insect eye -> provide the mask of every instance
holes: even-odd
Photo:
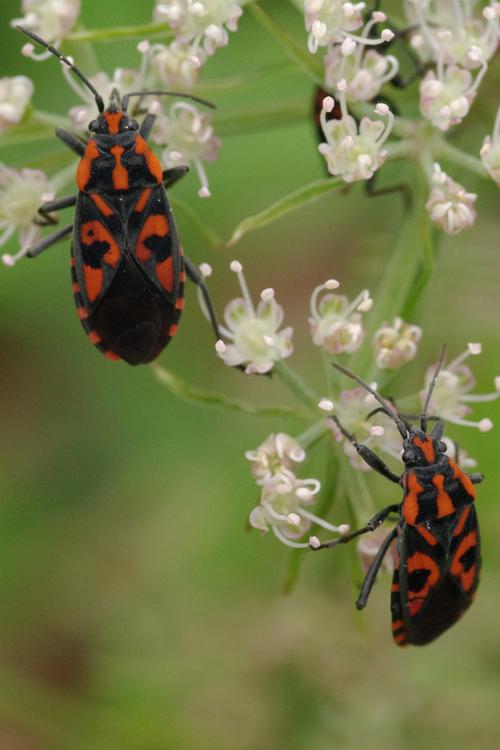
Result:
[[[438,445],[439,449],[442,453],[446,453],[447,451],[447,447],[448,447],[446,443],[442,441],[440,441]]]
[[[137,121],[134,120],[130,120],[129,125],[129,129],[134,131],[138,129],[139,126]]]
[[[97,120],[92,120],[87,128],[91,131],[96,131],[98,128],[99,124]]]

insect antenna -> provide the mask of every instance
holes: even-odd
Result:
[[[122,100],[122,108],[124,112],[127,111],[129,100],[131,97],[138,96],[142,97],[150,95],[160,96],[161,95],[184,98],[197,102],[213,109],[216,108],[214,104],[202,98],[190,94],[170,91],[150,90],[145,90],[147,91],[132,92],[125,94]]]
[[[382,396],[367,383],[348,369],[336,363],[332,363],[335,368],[355,381],[376,398],[383,408],[383,410],[395,423],[402,437],[406,438],[408,434],[408,428],[397,412],[390,403],[385,400]]]
[[[425,432],[427,432],[428,415],[428,411],[430,400],[436,384],[439,373],[443,366],[446,353],[446,345],[443,345],[438,363],[435,370],[427,391],[421,417],[421,429]]]
[[[102,98],[90,81],[84,75],[73,63],[70,59],[64,56],[61,52],[30,30],[25,27],[20,25],[15,25],[17,29],[48,50],[52,54],[69,67],[72,71],[84,84],[92,93],[95,99],[96,105],[101,114],[104,110],[104,102]]]

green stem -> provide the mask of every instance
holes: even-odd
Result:
[[[303,381],[301,377],[282,360],[278,360],[274,365],[273,371],[289,389],[293,394],[297,396],[300,401],[316,413],[318,412],[318,403],[320,399],[308,385]]]
[[[443,139],[439,139],[433,149],[433,156],[437,158],[441,158],[452,162],[486,179],[490,179],[480,159],[474,156],[464,152],[459,148],[447,142]]]
[[[310,413],[305,410],[284,406],[270,406],[260,407],[244,401],[222,394],[205,391],[187,383],[164,368],[157,364],[152,364],[151,369],[160,382],[175,396],[181,400],[195,405],[213,407],[242,413],[254,416],[271,417],[297,417],[305,419],[310,418]]]
[[[308,450],[315,446],[319,442],[330,433],[330,431],[324,419],[313,424],[296,438],[297,442],[301,445],[304,450]]]
[[[145,24],[133,26],[107,28],[103,29],[78,30],[73,32],[66,36],[67,41],[74,42],[113,41],[117,39],[123,40],[162,35],[165,42],[174,39],[174,33],[165,22],[153,22]]]
[[[248,10],[254,17],[276,40],[284,49],[291,58],[319,85],[323,85],[323,67],[318,58],[310,54],[307,50],[305,36],[303,41],[299,43],[279,24],[274,21],[256,2],[248,6]]]

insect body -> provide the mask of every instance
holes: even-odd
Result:
[[[71,269],[73,290],[78,315],[91,342],[110,359],[122,359],[132,365],[148,362],[156,358],[175,334],[184,303],[184,285],[186,273],[199,285],[209,311],[216,336],[220,338],[217,323],[203,278],[194,265],[184,257],[165,189],[186,173],[189,168],[182,166],[163,171],[159,160],[146,143],[156,117],[148,113],[140,126],[127,112],[130,97],[169,94],[173,92],[136,92],[127,94],[121,100],[117,91],[113,91],[107,108],[96,90],[71,61],[42,39],[23,27],[17,27],[49,50],[72,70],[94,94],[99,115],[89,126],[89,138],[86,144],[61,128],[56,131],[57,136],[80,156],[76,177],[79,195],[45,203],[39,213],[47,219],[56,210],[76,205],[75,223],[49,235],[28,250],[27,257],[33,257],[72,232]],[[174,94],[202,101],[188,95]]]
[[[480,540],[475,504],[475,485],[483,480],[482,474],[466,474],[446,453],[446,445],[442,440],[444,422],[439,419],[431,433],[427,432],[427,409],[438,372],[443,360],[443,356],[428,390],[420,427],[409,424],[395,409],[364,381],[338,365],[339,370],[355,380],[381,403],[383,412],[393,419],[403,439],[403,454],[404,471],[401,476],[395,475],[371,449],[360,443],[333,417],[335,423],[368,465],[391,481],[401,485],[404,493],[402,503],[383,508],[361,529],[339,539],[319,545],[315,549],[336,546],[375,529],[393,513],[399,514],[399,522],[384,540],[365,577],[357,603],[359,610],[365,606],[379,569],[393,541],[397,541],[397,560],[394,571],[391,592],[392,629],[394,640],[399,646],[428,644],[456,622],[471,604],[479,582],[480,560]]]

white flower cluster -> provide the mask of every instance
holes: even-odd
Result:
[[[213,54],[217,48],[228,45],[228,31],[236,31],[239,18],[242,14],[241,2],[236,0],[168,0],[164,2],[157,2],[154,13],[155,20],[166,21],[175,32],[177,41],[183,45],[187,45],[192,56]]]
[[[245,456],[252,464],[252,471],[261,492],[259,503],[250,513],[249,520],[251,526],[265,534],[271,529],[277,539],[289,547],[298,548],[308,548],[310,542],[298,542],[308,532],[312,524],[316,524],[328,530],[342,535],[348,533],[350,527],[345,524],[337,527],[316,516],[308,509],[315,503],[320,487],[320,482],[314,478],[304,479],[298,478],[295,473],[296,465],[305,460],[305,452],[294,438],[284,433],[271,434],[257,449],[246,452]]]
[[[22,25],[27,27],[57,47],[73,28],[79,16],[81,4],[80,0],[22,0],[22,11],[25,16],[11,20],[11,26]],[[24,53],[36,60],[44,60],[50,56],[50,51],[35,54],[33,44],[29,43],[23,47]]]
[[[0,78],[0,133],[12,126],[17,125],[22,119],[30,103],[33,92],[33,84],[31,80],[24,76],[17,76]]]
[[[477,198],[476,194],[467,192],[463,186],[456,182],[441,169],[440,165],[435,163],[432,178],[432,188],[426,204],[426,208],[432,220],[448,234],[456,234],[472,226],[476,217],[476,212],[474,206]]]
[[[480,11],[475,0],[405,0],[405,6],[408,22],[416,27],[411,37],[411,43],[423,62],[435,64],[436,68],[429,70],[420,85],[420,106],[422,115],[443,132],[461,122],[468,113],[488,66],[488,62],[496,52],[499,40],[500,3],[492,2]]]

